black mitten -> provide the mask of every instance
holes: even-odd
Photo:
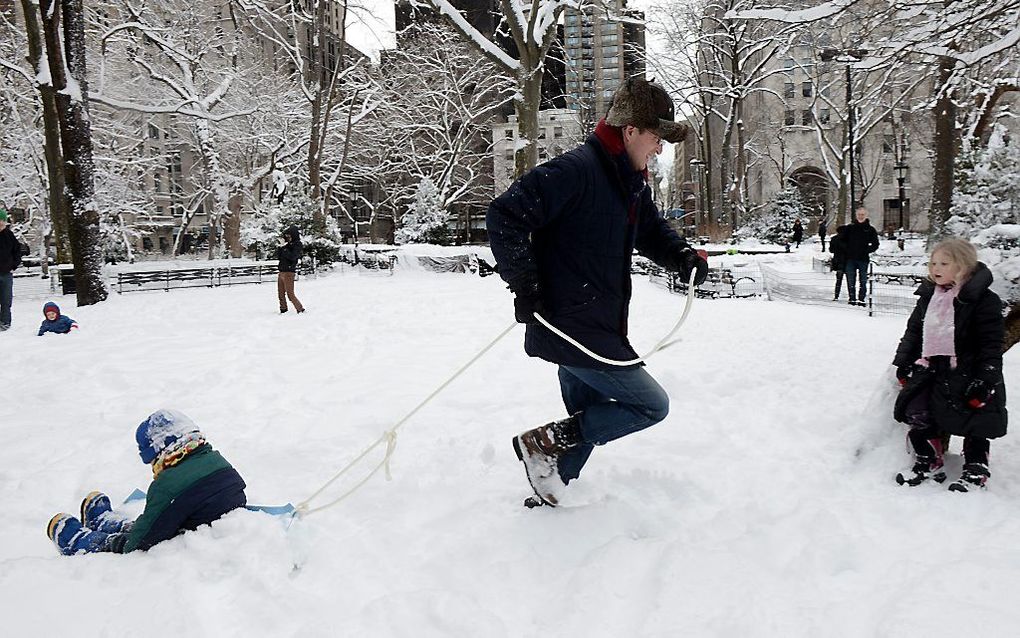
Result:
[[[515,319],[518,323],[527,324],[538,323],[534,313],[544,314],[545,310],[542,302],[538,280],[528,277],[519,282],[516,282],[510,286],[515,295],[514,303]]]

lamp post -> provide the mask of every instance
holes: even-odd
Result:
[[[905,181],[907,173],[909,169],[908,165],[904,162],[902,156],[899,161],[893,166],[897,174],[898,190],[899,226],[900,230],[904,229],[905,186]]]
[[[703,171],[705,167],[705,162],[697,158],[690,159],[690,164],[693,178],[698,183],[698,206],[701,214],[697,217],[696,222],[701,219],[707,208],[705,201],[705,190],[703,178]]]
[[[845,49],[825,48],[820,51],[820,59],[825,62],[834,60],[838,62],[846,62],[845,75],[847,119],[847,126],[849,189],[849,213],[852,217],[856,205],[855,176],[854,168],[855,164],[855,144],[854,133],[856,108],[853,100],[851,67],[853,62],[862,60],[867,51],[863,49]]]

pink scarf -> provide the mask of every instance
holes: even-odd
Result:
[[[958,295],[962,286],[958,284],[948,288],[936,285],[927,309],[923,323],[922,348],[922,360],[917,361],[922,365],[928,365],[926,359],[933,356],[949,356],[951,360],[951,366],[955,367],[956,363],[955,340],[955,313],[954,302]]]

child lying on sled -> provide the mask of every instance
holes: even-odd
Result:
[[[139,518],[132,520],[112,510],[110,499],[100,492],[92,492],[81,502],[81,520],[65,513],[54,515],[47,527],[47,534],[63,555],[100,552],[127,553],[138,549],[147,550],[158,543],[216,520],[225,514],[246,504],[245,483],[231,465],[210,445],[194,423],[182,413],[171,410],[157,410],[138,426],[135,436],[143,463],[151,464],[154,478],[147,491],[145,509]]]

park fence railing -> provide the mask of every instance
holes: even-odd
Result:
[[[710,268],[705,283],[697,289],[697,297],[711,299],[734,298],[764,298],[801,304],[844,308],[861,313],[861,307],[849,305],[848,285],[844,276],[839,298],[834,300],[836,274],[816,266],[809,272],[794,272],[777,268],[768,264],[753,263],[741,266]],[[873,267],[869,271],[868,292],[863,310],[870,316],[887,315],[909,315],[917,301],[913,293],[923,277],[914,267]],[[686,294],[686,285],[678,276],[646,261],[636,265],[635,272],[648,275],[651,282],[664,286],[672,292]]]

